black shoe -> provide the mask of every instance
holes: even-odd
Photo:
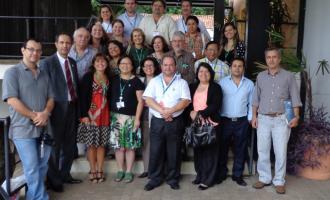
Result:
[[[137,177],[139,178],[144,178],[148,176],[148,172],[143,172],[142,174]]]
[[[200,181],[196,179],[192,181],[193,186],[194,185],[196,185],[200,184]]]
[[[62,193],[64,191],[63,186],[62,184],[57,184],[57,185],[52,183],[49,181],[46,182],[47,189],[50,189],[54,191],[55,192]]]
[[[179,190],[180,188],[179,184],[177,183],[172,183],[174,184],[170,184],[171,189],[175,190]]]
[[[78,179],[75,179],[71,177],[68,178],[63,180],[64,183],[71,184],[77,184],[82,183],[82,180]]]
[[[150,191],[154,189],[155,187],[155,186],[148,183],[148,184],[145,185],[144,190],[146,191]]]
[[[232,180],[236,182],[238,185],[243,186],[247,186],[247,184],[243,179],[242,177],[232,177]]]
[[[217,180],[216,184],[220,184],[224,181],[226,180],[227,176],[223,176],[225,177],[221,177]]]
[[[208,189],[208,186],[204,185],[199,185],[198,188],[200,190],[204,190]]]

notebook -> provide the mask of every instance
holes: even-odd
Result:
[[[283,100],[284,105],[286,120],[286,121],[288,125],[290,121],[295,117],[292,105],[292,102],[288,100],[284,101]]]

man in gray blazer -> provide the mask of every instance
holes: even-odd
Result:
[[[48,186],[55,191],[59,192],[63,192],[63,182],[66,183],[72,184],[81,182],[81,180],[73,179],[70,173],[71,168],[74,158],[74,154],[76,146],[76,139],[78,116],[78,106],[77,102],[78,98],[78,76],[76,63],[72,58],[68,57],[69,52],[72,45],[72,39],[68,34],[62,33],[56,36],[55,44],[57,49],[56,53],[46,58],[40,62],[40,67],[49,75],[55,96],[55,107],[50,118],[53,125],[53,131],[55,143],[49,162],[48,179]]]

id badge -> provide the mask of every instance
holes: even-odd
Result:
[[[120,102],[116,102],[116,105],[118,109],[126,107],[125,106],[125,105],[123,101],[118,101]]]
[[[196,53],[194,52],[192,52],[193,57],[196,58]]]
[[[153,37],[160,35],[160,32],[158,31],[153,31]]]

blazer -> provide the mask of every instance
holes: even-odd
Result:
[[[91,72],[87,72],[83,77],[80,83],[80,86],[79,86],[81,90],[80,97],[80,116],[81,118],[86,117],[88,117],[88,112],[90,108],[92,99],[93,87],[92,89],[93,79],[94,81],[93,76],[94,74]],[[110,87],[111,85],[109,75],[108,77],[109,83],[109,87],[107,91],[107,102],[110,110],[110,93],[111,89]]]
[[[49,75],[53,91],[55,96],[54,98],[55,102],[67,102],[68,100],[68,89],[66,80],[59,60],[56,53],[40,61],[40,69],[43,70]],[[73,83],[78,99],[79,97],[79,88],[78,86],[79,82],[78,77],[77,66],[76,62],[72,58],[68,57],[70,64],[72,75]]]
[[[207,96],[207,103],[206,101],[207,106],[208,107],[203,110],[199,111],[199,112],[203,118],[207,118],[210,117],[212,121],[216,122],[220,122],[220,110],[222,106],[222,91],[221,86],[214,82],[211,82],[208,89]],[[193,98],[199,83],[193,83],[188,87],[190,88],[191,98],[191,103],[188,108],[189,112],[193,110]]]

